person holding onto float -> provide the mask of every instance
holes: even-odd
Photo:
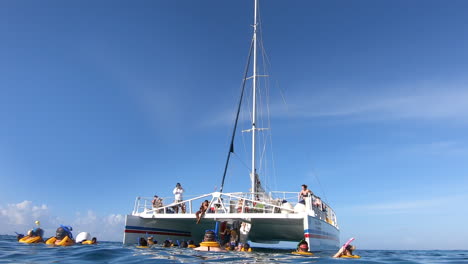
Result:
[[[244,243],[240,249],[240,251],[245,252],[252,252],[252,248],[250,247],[249,243]]]
[[[50,245],[63,246],[70,246],[76,243],[73,239],[73,235],[71,231],[73,230],[71,226],[66,226],[60,225],[60,226],[56,231],[56,235],[53,237],[49,238],[46,242],[46,244]]]
[[[309,247],[307,242],[303,239],[298,243],[297,248],[295,252],[292,252],[292,254],[303,255],[313,255],[313,253],[311,252],[309,252]]]
[[[353,255],[353,251],[356,250],[356,247],[350,244],[354,239],[355,238],[351,238],[345,243],[333,257],[334,258],[359,258],[361,257],[357,255]]]
[[[77,244],[81,244],[85,245],[90,244],[95,244],[97,243],[97,239],[96,238],[91,236],[90,233],[86,232],[80,232],[76,237],[75,241]]]
[[[37,227],[29,230],[26,236],[21,236],[19,233],[17,237],[19,242],[22,243],[42,243],[44,242],[43,238],[44,232],[40,227],[40,222],[37,220],[35,223]]]
[[[148,244],[145,238],[144,237],[140,237],[138,240],[138,245],[135,247],[140,248],[148,248]]]
[[[94,237],[90,240],[82,241],[82,243],[83,245],[88,244],[97,244],[97,239],[98,238]]]
[[[222,252],[226,252],[226,250],[220,246],[220,244],[216,241],[215,237],[215,233],[211,230],[207,230],[209,231],[206,231],[204,237],[204,241],[200,243],[200,246],[196,248],[194,248],[194,250],[201,251],[211,251]]]
[[[174,245],[172,241],[173,240],[168,240],[170,239],[166,240],[162,243],[162,246],[166,248],[173,247]]]
[[[188,248],[196,248],[197,247],[194,242],[193,240],[188,240]]]
[[[151,236],[146,239],[148,239],[147,242],[148,246],[151,246],[157,244],[157,241],[154,240],[153,236]]]

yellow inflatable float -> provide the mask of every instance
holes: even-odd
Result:
[[[295,251],[290,253],[293,253],[291,254],[300,255],[306,255],[310,256],[315,255],[311,252],[305,252]]]
[[[37,236],[26,236],[22,238],[18,241],[21,243],[25,243],[29,244],[34,243],[42,243],[44,242],[42,238],[43,237]]]
[[[17,233],[19,240],[18,238],[18,242],[23,243],[31,244],[32,243],[41,243],[45,242],[43,240],[44,231],[39,227],[39,221],[36,221],[36,223],[37,227],[29,230],[28,231],[26,236]]]
[[[149,248],[149,246],[136,246],[136,248]]]
[[[59,240],[55,237],[53,237],[49,238],[46,242],[47,245],[66,246],[70,246],[75,244],[74,240],[67,236],[64,236],[66,237],[60,240]]]
[[[343,255],[338,258],[361,258],[361,256],[357,255]]]

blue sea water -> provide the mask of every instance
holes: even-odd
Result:
[[[255,248],[253,252],[228,252],[224,253],[200,252],[189,249],[169,248],[158,247],[141,249],[133,246],[124,246],[118,242],[101,242],[96,245],[77,245],[69,247],[53,247],[42,244],[22,244],[17,242],[14,236],[0,236],[0,263],[305,263],[366,264],[389,263],[412,264],[450,263],[457,264],[468,263],[468,251],[422,251],[364,250],[357,250],[356,254],[361,255],[362,259],[334,259],[330,257],[334,252],[326,252],[316,253],[314,257],[291,255],[291,250],[279,249],[263,249]]]

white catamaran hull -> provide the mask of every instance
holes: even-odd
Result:
[[[339,247],[339,230],[331,224],[314,216],[303,213],[299,213],[283,214],[279,213],[257,214],[235,214],[208,214],[201,220],[200,224],[196,224],[196,218],[194,214],[156,214],[151,217],[132,215],[127,215],[126,220],[123,244],[137,244],[140,237],[144,237],[153,236],[156,241],[161,242],[167,239],[174,241],[193,240],[197,243],[201,241],[206,230],[214,230],[217,222],[221,223],[226,222],[231,224],[235,221],[250,223],[250,230],[247,235],[247,239],[253,242],[260,243],[277,243],[281,241],[293,241],[297,242],[304,238],[308,241],[312,251],[335,250]]]

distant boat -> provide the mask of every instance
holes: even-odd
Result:
[[[126,218],[123,244],[137,244],[139,237],[152,235],[156,241],[173,240],[193,240],[197,243],[202,241],[205,230],[215,228],[222,229],[227,225],[242,226],[242,239],[260,243],[276,244],[281,241],[292,241],[297,242],[304,238],[309,244],[311,251],[332,250],[339,248],[339,228],[336,215],[330,206],[314,196],[305,197],[302,202],[298,202],[298,192],[266,192],[262,186],[256,170],[256,132],[262,129],[256,127],[257,113],[257,78],[261,77],[257,72],[257,60],[258,0],[254,0],[254,19],[252,44],[250,50],[252,57],[252,77],[246,78],[248,71],[247,69],[232,138],[220,191],[206,194],[177,203],[154,207],[151,202],[151,198],[137,197],[133,211]],[[252,133],[251,154],[252,158],[250,178],[251,185],[250,192],[227,193],[223,192],[225,177],[234,144],[235,133],[238,123],[240,107],[244,93],[245,84],[246,80],[252,80],[252,95],[251,128],[244,131]],[[197,224],[195,212],[204,200],[208,200],[211,210],[204,214],[201,222]],[[172,208],[181,204],[188,205],[186,213],[174,213]]]

